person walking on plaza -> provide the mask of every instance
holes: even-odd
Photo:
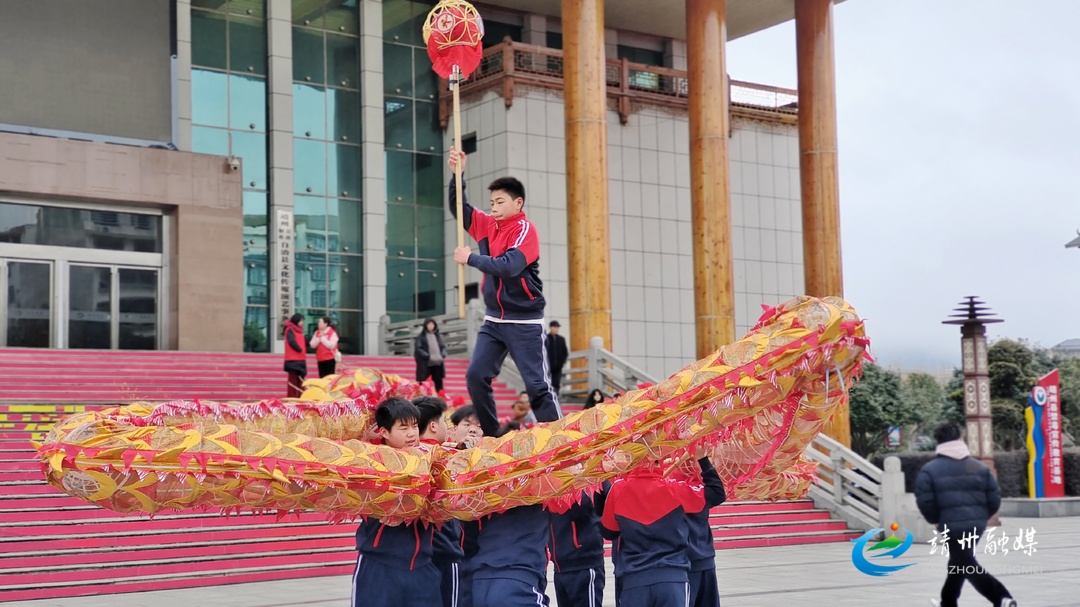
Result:
[[[551,377],[551,384],[557,395],[559,392],[561,383],[562,371],[568,358],[569,352],[565,338],[559,334],[561,325],[557,320],[552,320],[549,324],[549,329],[545,345],[547,353]]]
[[[317,322],[317,328],[310,341],[311,348],[315,348],[315,354],[320,378],[335,374],[336,370],[336,365],[340,360],[340,353],[338,349],[339,338],[329,316],[321,316]]]
[[[515,177],[502,177],[489,183],[491,215],[484,213],[462,200],[463,227],[479,244],[479,253],[473,253],[470,247],[460,247],[454,250],[454,262],[479,269],[484,275],[482,290],[486,308],[485,321],[479,331],[466,377],[469,393],[486,436],[495,436],[500,428],[491,382],[498,375],[507,353],[512,357],[524,381],[536,419],[540,422],[554,421],[562,417],[557,394],[551,384],[543,324],[545,301],[539,276],[539,239],[536,228],[526,217],[522,210],[525,200],[524,186]],[[451,170],[465,169],[466,155],[451,147],[448,160]],[[452,179],[449,188],[449,206],[452,215],[457,216],[456,188]],[[465,183],[462,179],[463,197]]]
[[[284,371],[288,374],[286,398],[299,398],[303,391],[302,384],[307,373],[306,352],[303,329],[304,319],[303,315],[295,313],[284,324],[284,339],[285,343],[284,364]]]
[[[414,357],[416,361],[416,378],[418,382],[423,382],[430,376],[437,392],[441,392],[443,388],[443,381],[445,377],[445,368],[446,348],[444,340],[439,331],[437,322],[433,319],[426,318],[423,327],[415,340],[414,347]]]
[[[956,607],[964,582],[968,581],[995,607],[1017,607],[1017,603],[1002,583],[977,563],[974,554],[976,541],[985,531],[988,519],[997,512],[1001,504],[1001,492],[997,481],[988,467],[971,456],[959,424],[947,421],[934,430],[937,457],[925,465],[917,476],[915,490],[917,506],[927,521],[932,524],[945,536],[948,557],[948,569],[940,600],[932,599],[931,604],[941,607]]]

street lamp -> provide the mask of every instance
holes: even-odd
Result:
[[[972,455],[994,470],[994,456],[986,332],[986,324],[1004,322],[994,317],[988,306],[974,296],[968,296],[959,305],[943,324],[957,325],[961,326],[962,340],[963,395],[968,445]]]

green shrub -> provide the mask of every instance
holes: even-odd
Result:
[[[994,460],[997,477],[1001,490],[1002,497],[1028,497],[1028,479],[1027,475],[1028,453],[1026,449],[1017,451],[995,452]]]
[[[1027,497],[1027,450],[1016,451],[995,453],[995,466],[1003,497]],[[905,492],[914,493],[917,474],[925,464],[937,457],[935,452],[908,452],[893,454],[900,459],[901,469],[905,478]],[[1076,472],[1075,476],[1080,479],[1080,449],[1076,449],[1072,459]],[[884,459],[890,455],[876,455],[871,460],[872,464],[884,469]],[[1066,474],[1066,482],[1068,482],[1070,468],[1068,461],[1065,466]],[[1075,484],[1080,485],[1080,481]]]
[[[1066,496],[1080,496],[1080,448],[1063,449],[1063,471]]]

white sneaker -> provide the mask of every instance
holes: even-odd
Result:
[[[1018,607],[1018,604],[1016,600],[1011,598],[1002,599],[999,607]]]
[[[941,601],[938,599],[930,599],[930,604],[931,602],[932,607],[941,607]]]

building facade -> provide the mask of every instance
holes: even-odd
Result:
[[[380,319],[405,320],[456,312],[456,270],[450,258],[456,234],[446,207],[447,96],[422,47],[421,26],[433,3],[400,0],[86,0],[74,15],[61,0],[42,0],[32,9],[5,7],[0,78],[19,73],[35,99],[59,99],[24,111],[27,101],[0,103],[0,267],[2,346],[274,351],[281,348],[280,322],[293,312],[333,318],[345,353],[377,353]],[[601,41],[607,76],[604,150],[607,258],[602,260],[610,296],[608,346],[653,374],[664,376],[697,356],[702,288],[695,273],[694,127],[694,41],[685,35],[696,2],[642,3],[635,18],[611,11]],[[541,266],[550,317],[574,333],[573,264],[576,238],[568,228],[583,201],[568,201],[577,169],[567,159],[571,56],[576,56],[557,3],[507,0],[477,7],[485,18],[488,58],[463,91],[463,133],[471,158],[467,178],[474,203],[486,204],[486,183],[506,173],[522,178],[528,193],[525,211],[541,233]],[[734,330],[741,333],[755,323],[760,308],[804,292],[804,180],[797,93],[732,82],[714,104],[727,114],[727,161],[716,168],[730,184],[730,226],[723,226],[730,261],[716,257],[730,275]],[[792,2],[727,0],[726,27],[731,36],[745,35],[794,17]],[[85,67],[62,66],[46,49],[81,44]],[[84,24],[84,40],[64,42],[61,32]],[[126,36],[132,22],[160,35]],[[476,293],[479,276],[470,270],[465,292]],[[70,115],[89,104],[89,115],[70,121]],[[122,12],[130,26],[116,30]],[[661,3],[671,9],[649,17]]]

